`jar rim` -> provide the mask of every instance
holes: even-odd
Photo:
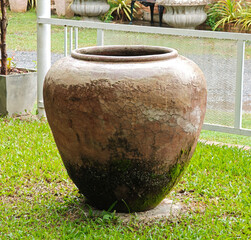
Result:
[[[174,49],[166,47],[155,46],[139,45],[109,45],[107,46],[99,46],[87,47],[76,49],[71,51],[71,57],[76,59],[89,61],[110,62],[133,62],[152,61],[165,60],[174,58],[178,56],[178,52]]]

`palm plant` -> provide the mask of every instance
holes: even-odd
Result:
[[[212,30],[216,30],[220,25],[224,28],[226,24],[230,24],[241,25],[243,29],[247,30],[251,25],[251,9],[248,3],[246,7],[242,7],[242,3],[235,0],[219,0],[218,2],[214,3],[210,9],[209,8],[208,14],[209,18],[214,19],[216,22]]]
[[[247,30],[251,28],[251,6],[249,6],[245,9],[241,9],[243,10],[239,13],[241,13],[241,17],[236,21],[236,25],[242,25],[242,29],[240,30]]]
[[[130,13],[131,15],[131,0],[110,0],[110,2],[111,8],[108,13],[108,17],[111,16],[113,16],[115,20],[122,20],[120,21],[127,20],[131,20]],[[136,8],[139,7],[138,4],[135,3],[135,6]],[[136,12],[135,8],[134,11],[135,12]]]
[[[239,2],[230,0],[221,0],[212,5],[208,12],[210,17],[214,17],[217,21],[213,29],[214,30],[218,28],[219,26],[223,26],[224,27],[226,23],[232,23],[236,22],[236,20],[239,14],[239,8],[241,8],[241,6]]]
[[[37,5],[37,0],[28,0],[28,8],[31,9],[35,9]]]

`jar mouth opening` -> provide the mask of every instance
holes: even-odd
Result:
[[[76,59],[91,61],[112,62],[132,62],[151,61],[155,61],[174,58],[178,56],[178,52],[174,49],[165,47],[154,46],[136,45],[125,45],[127,46],[119,45],[113,46],[100,46],[80,48],[72,51],[71,56]]]

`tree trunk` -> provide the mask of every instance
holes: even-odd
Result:
[[[1,0],[1,11],[2,15],[1,22],[1,74],[6,75],[7,75],[7,58],[6,41],[7,24],[6,1],[7,0]]]

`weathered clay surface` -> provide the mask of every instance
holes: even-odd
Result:
[[[138,60],[128,62],[80,60],[70,57],[63,58],[53,65],[46,77],[44,85],[44,101],[47,117],[60,153],[69,175],[80,190],[92,204],[101,209],[106,209],[116,202],[115,208],[119,211],[144,211],[155,207],[168,193],[180,178],[195,149],[204,118],[206,106],[206,84],[203,74],[196,64],[181,56],[174,56],[159,60],[153,54],[152,61],[148,60],[142,61]]]

